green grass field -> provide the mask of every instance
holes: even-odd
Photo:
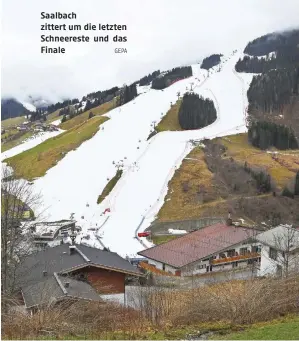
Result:
[[[274,321],[258,325],[258,324],[248,328],[245,331],[232,333],[223,335],[218,339],[233,340],[299,340],[299,316],[293,318],[279,321],[279,320]],[[211,339],[216,339],[218,338],[212,335]]]
[[[178,237],[175,235],[170,235],[162,236],[156,235],[158,236],[152,236],[152,241],[155,245],[159,245],[160,244],[174,239]]]
[[[98,116],[100,117],[95,117],[85,122],[74,127],[58,136],[49,139],[37,146],[13,157],[5,160],[14,170],[16,177],[31,180],[37,177],[43,176],[49,169],[57,164],[68,152],[77,148],[85,141],[91,138],[97,132],[100,125],[110,118]]]
[[[48,115],[47,116],[47,123],[51,123],[59,118],[59,113],[61,109],[59,109],[57,110],[52,113]]]
[[[1,128],[3,129],[7,129],[12,127],[16,125],[18,125],[26,121],[27,120],[25,116],[19,116],[21,117],[17,117],[11,118],[1,121]]]

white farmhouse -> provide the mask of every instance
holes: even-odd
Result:
[[[290,272],[299,271],[299,230],[297,230],[291,226],[287,225],[281,225],[262,233],[257,236],[257,240],[261,243],[261,261],[260,268],[258,275],[262,276],[267,275],[288,275]]]
[[[168,273],[172,275],[181,276],[199,275],[204,273],[222,271],[247,267],[248,265],[259,266],[260,258],[260,250],[259,243],[255,242],[256,230],[218,223],[210,226],[205,227],[172,240],[142,251],[137,254],[146,258],[147,266],[164,273]]]

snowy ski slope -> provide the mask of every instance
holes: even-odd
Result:
[[[138,91],[140,95],[132,101],[121,107],[115,109],[107,114],[111,119],[105,123],[95,136],[81,145],[78,149],[69,153],[43,177],[35,181],[34,189],[43,194],[43,205],[39,210],[47,212],[42,216],[49,220],[68,219],[72,213],[82,228],[82,232],[77,241],[98,247],[106,246],[123,256],[132,256],[146,247],[151,246],[149,242],[139,240],[135,238],[137,232],[147,228],[163,204],[168,182],[183,159],[193,147],[188,141],[227,135],[246,131],[245,123],[247,103],[246,91],[253,75],[237,74],[234,70],[234,66],[241,54],[237,53],[221,60],[221,72],[218,65],[208,72],[199,68],[199,64],[193,65],[193,77],[180,81],[161,91],[153,90],[148,87],[140,87]],[[217,120],[209,126],[200,130],[176,132],[163,132],[146,141],[153,121],[158,123],[168,110],[171,102],[176,103],[178,90],[182,94],[190,89],[191,84],[195,92],[214,101],[217,112]],[[123,175],[111,193],[101,204],[97,206],[97,199],[107,182],[117,172],[114,164],[122,160],[124,167]],[[110,208],[111,212],[103,215],[105,208]]]

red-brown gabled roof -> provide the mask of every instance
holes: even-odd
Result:
[[[209,256],[249,238],[253,236],[255,231],[251,229],[245,229],[241,227],[228,226],[220,223],[218,224],[212,225],[187,234],[183,236],[145,250],[138,253],[138,254],[150,259],[152,259],[167,264],[176,268],[180,268],[186,265]]]

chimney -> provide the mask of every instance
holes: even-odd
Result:
[[[75,249],[76,249],[75,245],[70,245],[69,248],[69,254],[72,255],[75,253]]]
[[[229,211],[228,215],[228,219],[227,217],[226,224],[227,226],[231,226],[232,224],[231,214]]]
[[[47,276],[47,271],[44,270],[43,272],[43,276]]]
[[[65,288],[69,288],[70,284],[70,282],[65,282],[64,284]]]

